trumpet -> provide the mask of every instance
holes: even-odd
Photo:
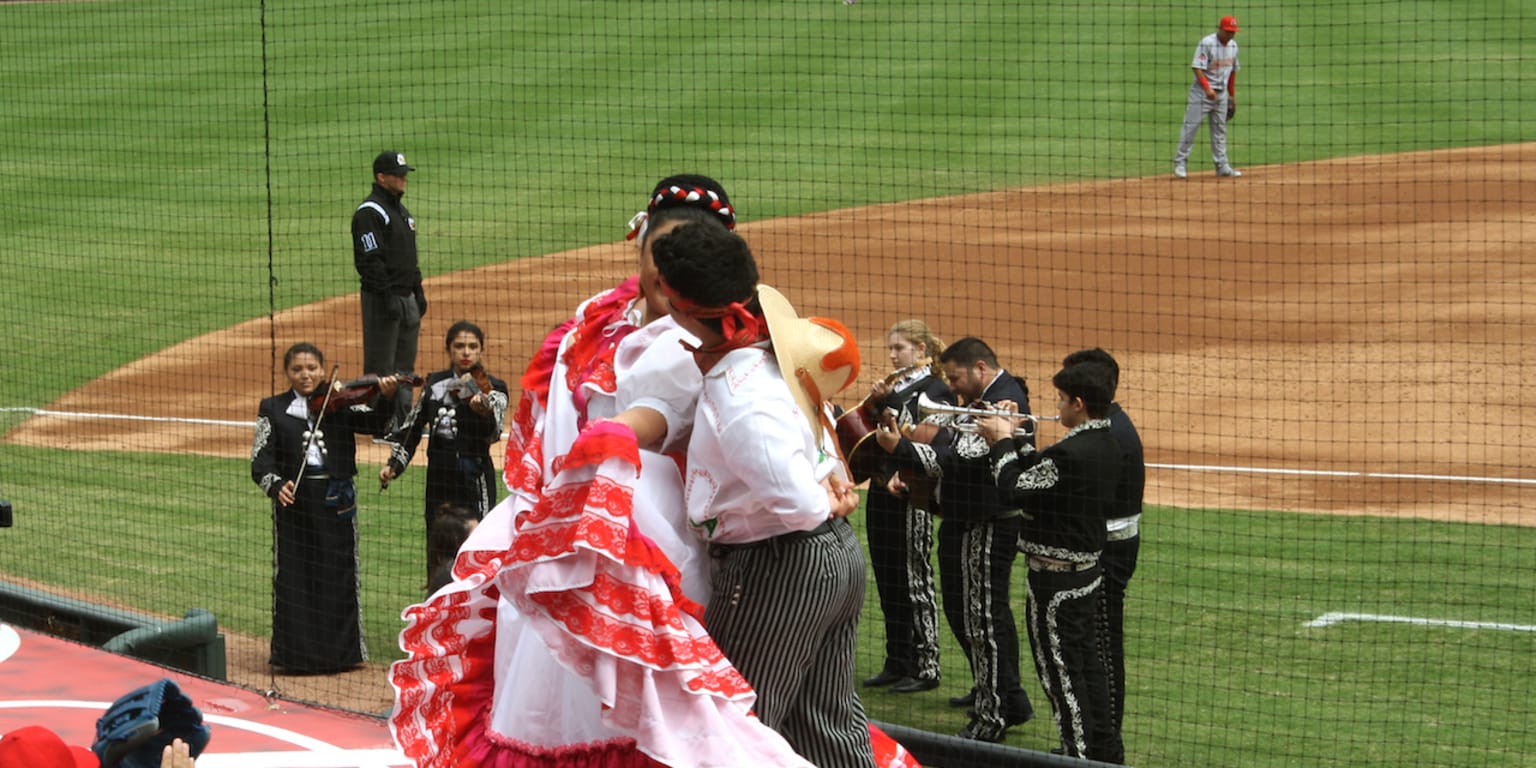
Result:
[[[1034,435],[1034,425],[1042,421],[1058,421],[1060,417],[1013,413],[984,408],[949,405],[935,402],[924,393],[919,395],[917,406],[919,418],[924,419],[933,415],[947,415],[976,418],[996,415],[1024,419],[1026,423],[1018,426],[1014,433],[1014,437],[1028,437]],[[974,433],[978,430],[974,422],[950,423],[947,427],[958,432]]]

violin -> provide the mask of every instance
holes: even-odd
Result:
[[[467,373],[480,390],[481,394],[489,395],[493,390],[493,385],[489,374],[481,363],[477,362],[467,372]]]
[[[371,402],[380,392],[384,377],[377,374],[367,374],[359,378],[345,382],[326,381],[321,383],[309,397],[308,404],[313,413],[332,413],[342,408]],[[412,374],[398,372],[392,375],[400,385],[420,386],[425,382],[422,377]]]
[[[460,401],[469,402],[477,395],[489,395],[494,389],[490,376],[481,363],[477,363],[457,377],[449,386],[449,391]]]

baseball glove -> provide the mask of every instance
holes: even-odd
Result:
[[[1237,112],[1237,107],[1235,103],[1229,101],[1226,111],[1226,120],[1231,121]]]

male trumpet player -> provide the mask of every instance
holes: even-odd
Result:
[[[1116,512],[1116,491],[1124,461],[1108,417],[1114,391],[1114,376],[1109,367],[1095,361],[1066,366],[1053,377],[1061,425],[1069,431],[1043,453],[1013,439],[1015,419],[991,415],[978,420],[978,433],[990,446],[990,463],[999,488],[1031,513],[1021,541],[1027,560],[1027,618],[1037,672],[1049,700],[1065,754],[1118,764],[1125,757],[1098,643],[1098,599],[1103,580],[1100,559],[1106,539],[1106,519]],[[1003,410],[1013,410],[1012,404],[1004,402]]]
[[[971,420],[973,416],[942,414],[927,419],[943,428],[929,443],[915,442],[886,423],[875,439],[904,466],[915,468],[938,481],[938,509],[943,519],[938,532],[938,558],[945,617],[968,659],[974,682],[970,693],[950,699],[952,706],[970,706],[970,720],[958,736],[992,743],[1003,741],[1008,727],[1026,722],[1035,714],[1020,681],[1018,632],[1009,603],[1009,581],[1023,522],[1022,513],[995,485],[988,462],[989,447],[979,434],[954,428]],[[1027,384],[1000,367],[992,349],[980,339],[967,336],[945,349],[939,359],[952,393],[980,412],[987,404],[1006,400],[1017,404],[1020,413],[1029,413]]]

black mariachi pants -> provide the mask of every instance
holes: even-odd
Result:
[[[367,659],[362,637],[355,514],[342,519],[324,506],[327,479],[306,477],[299,487],[295,504],[289,508],[273,502],[274,559],[272,637],[270,664],[293,673],[327,673],[351,669]]]
[[[1110,709],[1107,678],[1100,660],[1097,633],[1097,606],[1102,579],[1099,565],[1083,571],[1062,573],[1030,570],[1026,581],[1028,623],[1035,666],[1043,688],[1052,705],[1052,714],[1067,755],[1113,763],[1123,762],[1123,748]]]
[[[1104,580],[1098,599],[1098,637],[1101,659],[1106,671],[1112,713],[1117,731],[1121,730],[1123,723],[1125,694],[1124,635],[1124,602],[1128,584],[1135,572],[1139,551],[1140,538],[1138,534],[1127,539],[1107,542],[1101,556]]]
[[[933,540],[933,517],[925,511],[912,509],[904,499],[872,486],[866,497],[866,528],[871,567],[882,613],[886,640],[884,670],[906,677],[937,680],[940,676],[937,617],[933,570],[930,559]]]
[[[951,629],[965,651],[973,676],[975,695],[974,716],[985,728],[999,732],[1007,727],[1007,720],[1020,721],[1034,712],[1020,679],[1018,630],[1009,602],[1009,589],[1023,518],[1016,516],[972,524],[947,518],[940,524],[938,554],[944,614]]]

